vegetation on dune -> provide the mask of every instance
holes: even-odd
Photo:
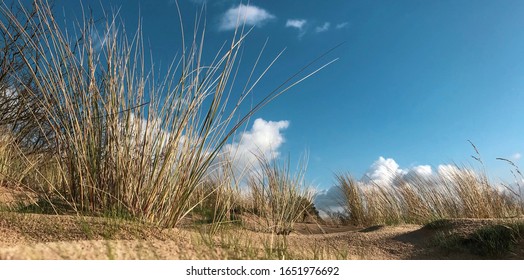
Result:
[[[57,23],[49,5],[45,0],[35,0],[30,10],[20,5],[16,14],[12,7],[2,3],[0,10],[2,18],[3,49],[12,54],[4,57],[2,71],[10,78],[1,81],[2,130],[9,131],[1,140],[2,181],[15,182],[30,187],[47,198],[56,197],[66,202],[79,213],[120,212],[158,225],[170,227],[174,226],[201,202],[194,199],[196,191],[210,182],[216,183],[209,194],[217,198],[212,219],[222,221],[232,204],[231,191],[232,177],[228,175],[213,179],[211,175],[229,163],[219,161],[222,148],[238,129],[258,110],[279,95],[298,83],[293,81],[306,67],[269,94],[244,115],[239,115],[240,107],[280,54],[264,69],[259,77],[252,76],[260,61],[255,62],[253,69],[241,92],[233,95],[235,78],[239,69],[240,51],[248,33],[241,28],[236,30],[229,45],[219,52],[210,64],[205,64],[202,56],[205,26],[196,25],[193,39],[187,47],[182,35],[182,56],[174,60],[164,77],[157,77],[154,69],[147,70],[140,28],[129,37],[117,18],[108,19],[104,30],[99,33],[92,20],[85,17],[77,26],[79,32],[71,34]]]
[[[452,232],[453,227],[445,220],[441,220],[441,225],[437,226],[433,223],[425,227],[438,231],[432,238],[432,244],[436,247],[448,254],[455,253],[467,253],[485,258],[506,258],[514,254],[518,246],[524,239],[524,223],[520,222],[505,222],[503,221],[480,227],[467,234]],[[446,223],[449,226],[441,226]]]
[[[240,114],[242,104],[279,56],[263,69],[260,77],[253,77],[260,58],[254,64],[248,79],[239,94],[234,94],[236,76],[240,68],[241,51],[248,32],[237,28],[228,46],[218,52],[209,65],[203,59],[205,25],[197,25],[188,46],[182,37],[182,53],[160,78],[153,69],[147,69],[141,30],[129,35],[118,18],[110,18],[100,35],[92,20],[86,17],[76,26],[78,33],[70,33],[58,24],[46,0],[35,0],[30,8],[15,4],[0,3],[0,187],[21,188],[31,193],[29,203],[11,204],[7,208],[20,212],[67,213],[109,216],[118,220],[133,220],[161,227],[177,227],[189,213],[202,229],[200,242],[207,246],[227,247],[232,258],[293,258],[286,236],[292,231],[295,224],[306,220],[321,223],[319,214],[313,203],[314,196],[305,181],[305,162],[293,173],[288,162],[281,163],[272,157],[260,155],[244,180],[235,173],[232,160],[223,151],[224,147],[256,111],[298,83],[293,81],[305,68],[268,95],[246,113]],[[490,257],[504,256],[522,240],[523,224],[496,225],[480,228],[466,238],[446,233],[449,218],[507,218],[522,215],[524,206],[521,194],[508,187],[501,190],[489,181],[485,172],[474,172],[465,168],[456,167],[447,172],[429,176],[400,176],[387,185],[359,182],[346,173],[337,175],[336,180],[341,192],[343,212],[331,215],[340,223],[362,226],[406,223],[427,224],[426,229],[442,231],[434,239],[441,248],[466,248],[475,254]],[[260,249],[242,237],[249,225],[246,216],[254,216],[258,228],[271,234]],[[100,236],[111,238],[119,235],[114,232],[94,232],[87,222],[72,227],[85,237]],[[313,257],[347,257],[346,253],[314,247]],[[516,169],[515,175],[522,176],[515,164],[505,159]],[[308,77],[324,66],[303,77]]]
[[[307,189],[304,178],[305,172],[305,165],[299,166],[299,171],[294,174],[290,171],[289,164],[280,165],[276,162],[263,157],[258,157],[260,169],[249,177],[248,185],[251,195],[250,199],[252,211],[265,220],[266,226],[273,232],[279,234],[289,234],[292,230],[295,222],[302,221],[307,213],[308,208],[311,208],[313,193]]]
[[[403,223],[426,224],[448,218],[510,218],[519,216],[524,213],[524,206],[521,192],[521,186],[517,184],[518,191],[504,184],[496,185],[490,182],[485,171],[478,171],[454,165],[449,165],[435,174],[422,174],[415,172],[408,174],[398,174],[389,181],[381,182],[364,182],[356,180],[349,174],[337,174],[336,179],[342,198],[338,200],[343,210],[329,214],[340,223],[367,226],[381,224],[399,224]],[[517,180],[524,178],[515,164],[507,159],[497,158],[511,164],[515,171],[511,171]],[[479,152],[476,146],[470,142],[477,155],[472,157],[483,166]]]
[[[407,223],[424,224],[435,220],[447,218],[502,218],[515,217],[522,214],[523,210],[519,197],[510,192],[498,189],[490,183],[485,174],[478,174],[468,169],[456,167],[448,172],[430,177],[417,175],[406,178],[397,178],[394,185],[364,184],[355,180],[349,175],[338,175],[337,180],[343,195],[342,204],[344,209],[343,220],[348,223],[365,226],[377,224],[390,224]]]

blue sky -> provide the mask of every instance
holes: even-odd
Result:
[[[210,61],[223,42],[232,37],[234,24],[227,18],[242,13],[246,15],[246,25],[256,25],[247,40],[245,52],[246,69],[250,69],[248,63],[256,58],[265,40],[270,38],[263,58],[266,64],[285,48],[285,53],[257,88],[255,96],[263,96],[307,63],[339,43],[346,42],[315,66],[318,67],[336,57],[338,61],[297,86],[257,113],[250,122],[245,133],[251,144],[240,141],[230,145],[246,148],[269,139],[272,144],[270,149],[283,157],[290,156],[293,161],[305,153],[309,152],[308,179],[320,189],[330,188],[334,183],[334,172],[349,172],[358,178],[386,167],[406,171],[430,167],[434,172],[442,164],[476,164],[469,157],[475,153],[467,140],[471,140],[479,149],[490,177],[511,181],[510,166],[494,159],[502,156],[518,163],[524,151],[524,16],[524,1],[443,0],[437,1],[359,1],[333,0],[327,1],[297,0],[241,2],[229,0],[179,0],[185,27],[189,34],[202,4],[206,1],[206,56]],[[117,8],[128,29],[133,30],[141,16],[144,36],[150,46],[157,65],[167,65],[181,48],[179,19],[174,1],[108,0],[103,6]],[[55,9],[69,17],[79,13],[79,1],[56,0]],[[100,12],[100,1],[81,1],[85,7],[91,6],[96,14]],[[261,118],[257,126],[253,126],[257,118]]]

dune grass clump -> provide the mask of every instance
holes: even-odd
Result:
[[[45,208],[49,205],[43,200],[38,197],[38,192],[45,189],[40,187],[50,182],[56,182],[57,178],[53,164],[48,162],[46,155],[30,152],[27,154],[23,144],[18,142],[17,134],[10,130],[0,127],[0,188],[3,188],[6,193],[4,199],[8,201],[7,205],[0,205],[0,209],[4,208],[8,210],[12,210],[29,211],[30,204],[34,204],[34,206]],[[45,192],[42,193],[45,199]]]
[[[12,172],[20,168],[12,166],[21,162],[17,158],[19,154],[16,148],[15,140],[13,136],[5,129],[0,129],[0,186],[9,183],[19,182],[23,179],[25,171],[20,174],[19,172]]]
[[[296,173],[292,173],[288,163],[280,164],[263,156],[257,156],[259,168],[255,170],[248,181],[248,187],[250,192],[252,207],[252,212],[261,218],[265,221],[265,226],[272,232],[278,234],[288,234],[292,231],[294,223],[303,220],[305,212],[311,207],[313,194],[308,190],[304,180],[305,170],[305,166],[301,165]]]
[[[24,55],[34,55],[34,51],[23,38],[28,37],[36,39],[46,36],[39,27],[31,25],[28,21],[20,21],[24,18],[36,18],[36,11],[32,9],[27,10],[20,7],[13,1],[3,1],[0,8],[0,68],[0,186],[9,186],[13,188],[31,188],[39,183],[36,172],[45,172],[49,169],[49,165],[42,164],[46,161],[46,156],[35,152],[44,148],[44,139],[48,131],[39,126],[37,121],[43,118],[43,111],[37,106],[40,95],[31,93],[30,88],[34,89],[35,81],[28,71],[27,63],[24,59]],[[9,8],[10,17],[6,16],[2,11]]]
[[[191,213],[197,215],[201,223],[207,224],[205,228],[208,234],[215,235],[222,227],[229,225],[239,224],[241,220],[239,216],[243,204],[241,191],[237,183],[237,179],[233,171],[231,162],[221,161],[219,169],[209,176],[206,179],[195,191],[195,194],[192,199],[195,206]]]
[[[39,128],[38,139],[44,141],[43,149],[38,150],[46,165],[54,167],[52,172],[36,173],[41,187],[46,190],[46,195],[52,195],[67,201],[76,211],[93,213],[108,212],[121,212],[161,226],[173,227],[195,207],[194,192],[207,182],[222,148],[239,127],[243,125],[254,112],[317,70],[296,82],[292,82],[306,67],[302,69],[241,116],[239,112],[241,105],[280,54],[262,71],[259,77],[253,77],[259,61],[255,62],[248,79],[239,92],[234,85],[239,66],[241,51],[246,35],[242,27],[236,30],[229,44],[219,51],[209,64],[203,56],[205,25],[196,24],[192,41],[187,45],[182,34],[182,52],[160,78],[153,69],[147,69],[146,57],[140,27],[136,33],[129,35],[117,17],[107,19],[105,27],[101,30],[87,17],[77,24],[74,32],[63,29],[56,21],[50,6],[45,0],[35,0],[32,4],[33,12],[20,7],[22,16],[13,14],[11,7],[2,4],[0,11],[2,18],[10,22],[10,29],[2,28],[9,38],[16,36],[23,46],[15,45],[25,68],[24,73],[34,82],[23,88],[25,95],[33,98],[33,106],[44,117],[33,120],[33,127]],[[34,36],[26,30],[35,30],[47,36]],[[214,193],[224,192],[221,182]],[[213,218],[218,218],[223,214],[215,213]],[[225,205],[230,202],[217,202]]]
[[[497,189],[490,183],[485,174],[477,174],[470,170],[457,167],[451,171],[440,173],[431,177],[416,175],[405,178],[396,178],[391,185],[382,185],[374,183],[366,184],[357,181],[348,175],[340,175],[336,177],[343,195],[342,203],[346,216],[346,221],[353,224],[365,226],[376,224],[389,224],[408,223],[425,224],[439,219],[452,218],[502,218],[513,217],[523,213],[518,198]]]

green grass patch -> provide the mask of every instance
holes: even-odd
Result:
[[[521,233],[524,226],[524,224],[501,225],[494,225],[481,228],[474,232],[467,243],[469,246],[471,252],[477,255],[488,257],[501,257],[511,252],[514,247],[522,237]]]
[[[468,253],[488,259],[497,258],[504,258],[513,252],[514,248],[524,236],[524,223],[520,222],[519,223],[501,224],[490,225],[479,228],[472,233],[464,237],[449,231],[438,231],[433,238],[433,245],[450,253]]]

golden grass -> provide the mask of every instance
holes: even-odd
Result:
[[[217,179],[211,175],[227,167],[227,162],[220,162],[223,147],[239,127],[245,124],[256,111],[304,79],[314,74],[324,66],[303,77],[299,75],[312,64],[307,65],[244,113],[240,114],[241,105],[282,53],[266,66],[259,77],[252,76],[259,63],[260,56],[252,67],[251,74],[240,92],[233,95],[236,76],[240,70],[241,50],[247,34],[242,26],[235,31],[230,43],[217,52],[211,63],[206,64],[203,57],[205,25],[198,21],[191,41],[187,44],[182,34],[182,53],[159,78],[154,69],[146,69],[145,49],[140,28],[129,36],[117,17],[107,19],[105,29],[98,34],[94,21],[85,16],[77,27],[78,33],[72,34],[58,26],[47,0],[35,0],[31,9],[19,6],[20,13],[14,13],[11,6],[2,4],[0,11],[3,21],[0,27],[8,39],[16,38],[23,44],[12,44],[18,54],[14,61],[23,66],[24,77],[29,76],[32,85],[20,85],[16,90],[31,98],[33,106],[40,117],[28,119],[37,129],[37,138],[44,142],[43,148],[35,152],[36,158],[29,158],[22,149],[14,150],[19,142],[3,139],[0,147],[1,175],[11,181],[21,181],[30,172],[33,184],[46,199],[57,198],[66,202],[77,212],[100,213],[123,213],[154,224],[169,227],[175,226],[202,201],[194,198],[196,192],[210,182],[216,183],[207,195],[217,196],[213,219],[222,222],[232,206],[231,195],[232,176],[227,175]],[[5,160],[13,158],[13,151],[22,160],[7,164]],[[3,97],[11,85],[3,83],[2,88]],[[15,120],[3,126],[12,130]],[[16,139],[22,134],[14,132],[12,136]]]
[[[250,191],[252,207],[251,208],[255,214],[263,218],[268,229],[272,232],[279,234],[289,234],[292,230],[293,224],[302,219],[307,208],[312,202],[313,193],[308,189],[304,179],[305,173],[305,165],[301,163],[297,172],[292,173],[288,163],[280,164],[263,156],[258,156],[259,169],[252,174],[248,181],[248,187]]]
[[[498,189],[490,183],[485,174],[478,174],[468,169],[456,167],[456,169],[432,177],[414,176],[407,178],[397,178],[395,185],[364,184],[355,180],[349,175],[338,175],[337,180],[343,194],[342,203],[347,216],[345,220],[352,224],[361,225],[410,223],[423,224],[442,218],[503,218],[514,217],[522,214],[523,210],[517,197],[509,193]]]

